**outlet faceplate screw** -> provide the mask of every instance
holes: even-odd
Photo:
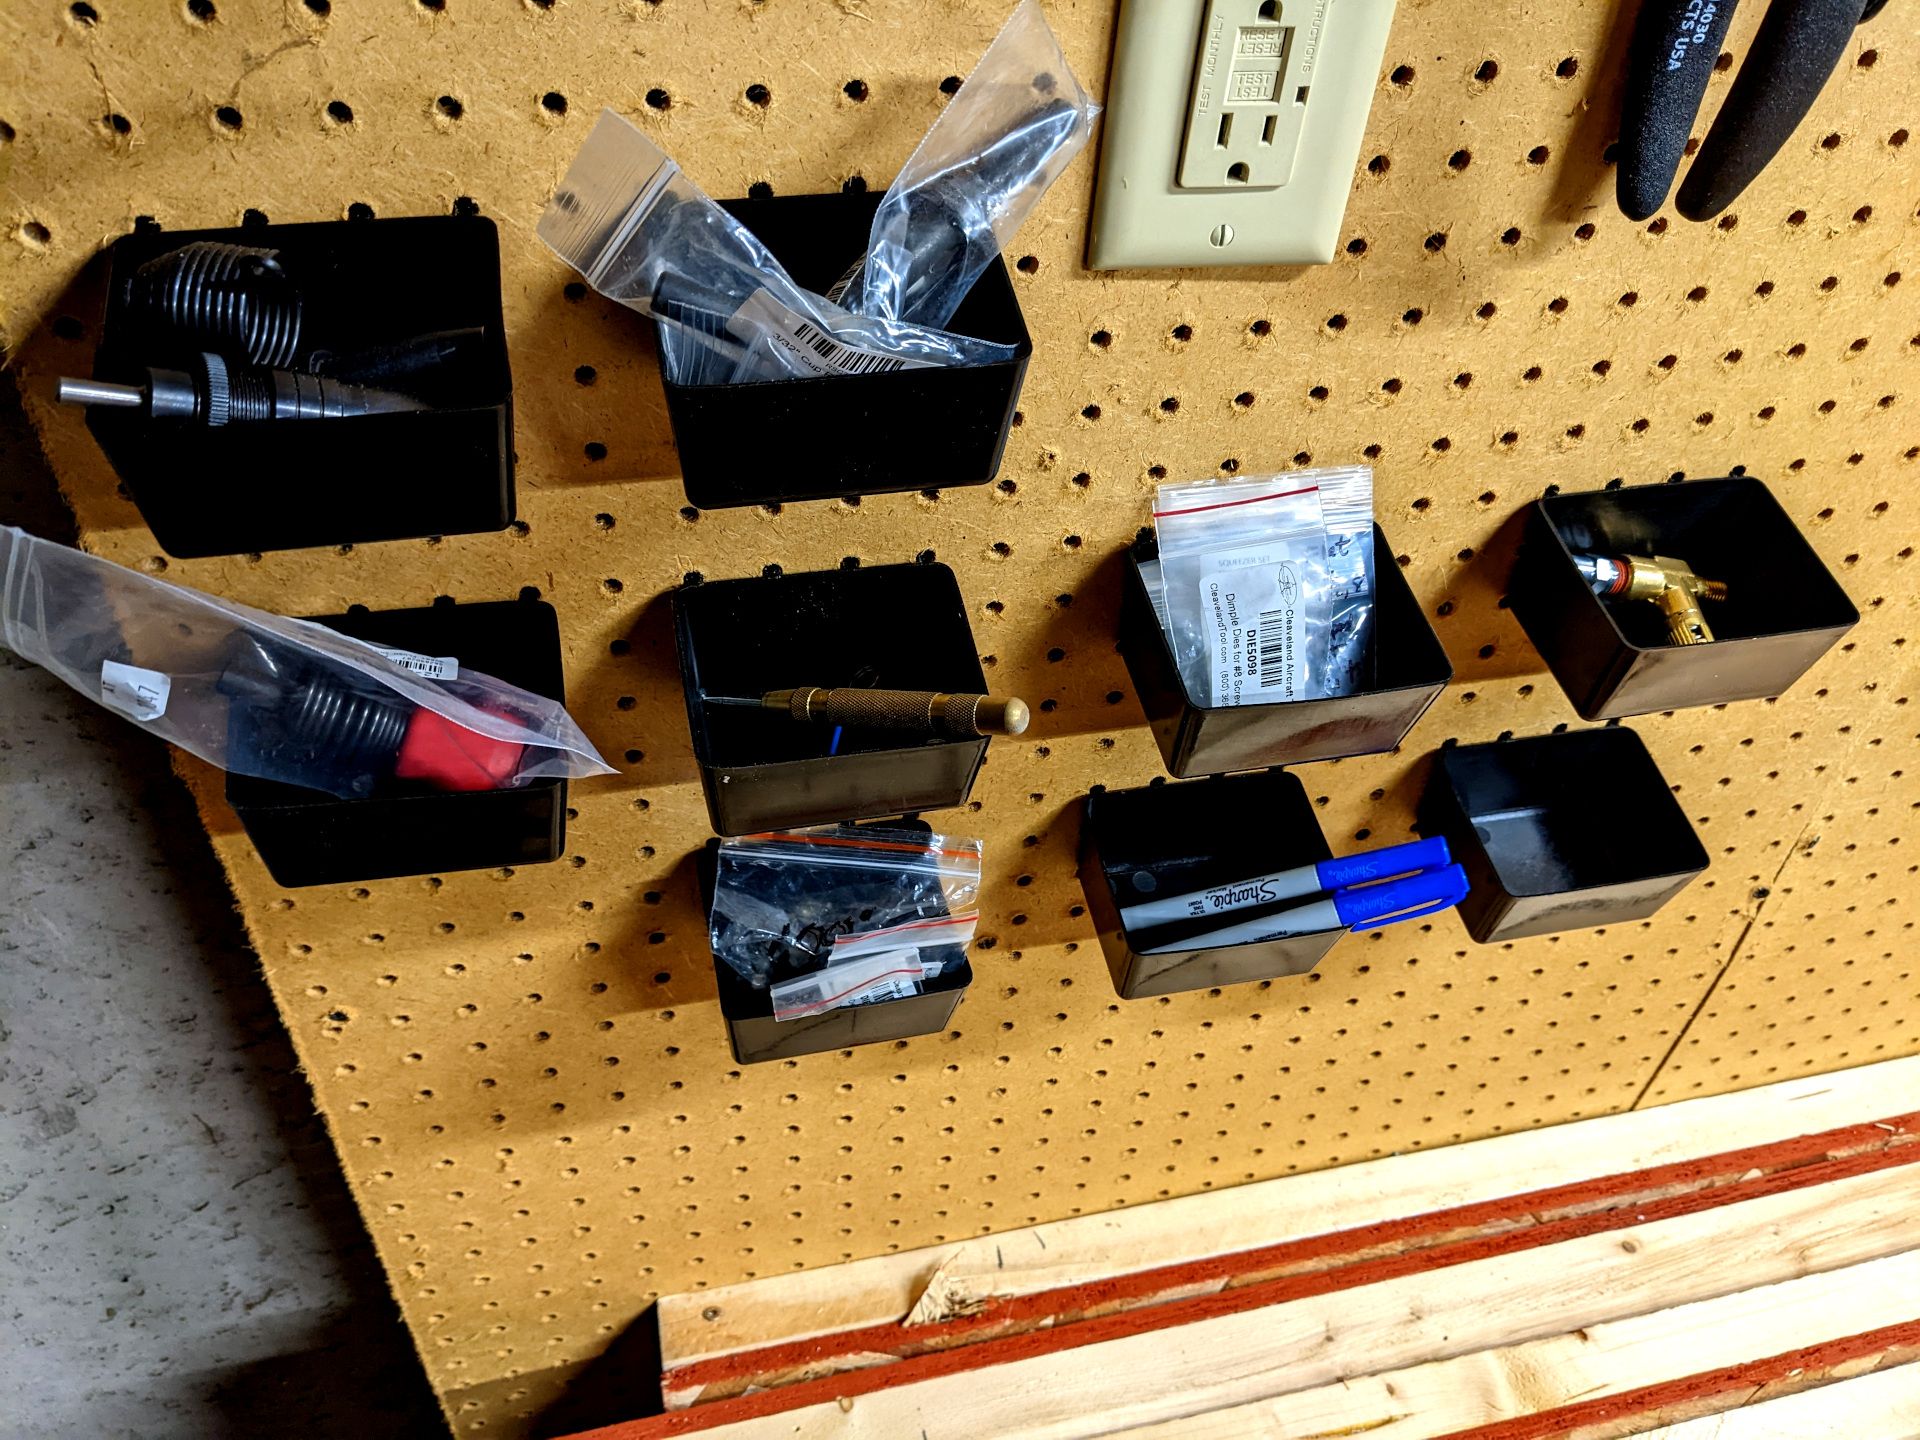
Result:
[[[1234,230],[1230,224],[1222,222],[1211,231],[1209,237],[1210,243],[1217,248],[1223,248],[1231,243],[1234,237]]]

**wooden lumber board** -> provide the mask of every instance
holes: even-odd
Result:
[[[1447,1257],[1490,1237],[1526,1235],[1525,1243],[1543,1243],[1630,1223],[1659,1206],[1663,1214],[1679,1213],[1675,1205],[1704,1208],[1897,1163],[1920,1138],[1920,1113],[1699,1159],[1326,1234],[1190,1263],[1171,1265],[988,1304],[941,1323],[878,1326],[684,1366],[662,1375],[668,1409],[811,1380],[1114,1314],[1222,1292],[1239,1292],[1247,1309],[1266,1302],[1262,1289],[1290,1279],[1309,1280],[1322,1289],[1339,1288],[1359,1268],[1395,1261],[1409,1265],[1455,1263]]]
[[[1108,1440],[1236,1440],[1249,1435],[1311,1436],[1361,1434],[1386,1440],[1434,1440],[1525,1417],[1544,1425],[1566,1424],[1568,1433],[1594,1428],[1590,1402],[1659,1394],[1651,1408],[1667,1411],[1682,1403],[1723,1410],[1765,1385],[1777,1391],[1791,1368],[1809,1386],[1836,1367],[1848,1371],[1905,1355],[1920,1338],[1920,1252],[1913,1252],[1556,1335],[1375,1375],[1347,1377],[1333,1384],[1108,1434]],[[1826,1358],[1815,1366],[1785,1363],[1802,1352],[1818,1352]],[[1645,1410],[1624,1421],[1631,1430],[1643,1426]],[[1589,1407],[1573,1417],[1556,1414],[1584,1404]]]
[[[1389,1261],[1354,1268],[1380,1277],[1330,1293],[1314,1293],[1299,1282],[1212,1295],[1027,1334],[596,1430],[593,1440],[642,1440],[704,1432],[719,1440],[921,1436],[928,1440],[986,1435],[1064,1440],[1208,1411],[1343,1379],[1534,1339],[1896,1254],[1920,1247],[1920,1168],[1911,1163],[1689,1213],[1699,1196],[1648,1206],[1648,1222],[1545,1244],[1524,1244],[1535,1232],[1500,1235],[1455,1248],[1448,1265]],[[1249,1294],[1272,1302],[1247,1309]]]
[[[1920,1059],[1904,1059],[1755,1090],[1411,1154],[1034,1227],[1001,1235],[660,1300],[663,1392],[670,1407],[988,1337],[1059,1315],[1163,1299],[1243,1279],[1248,1267],[1212,1274],[1168,1274],[1156,1285],[1114,1286],[1126,1277],[1399,1223],[1395,1242],[1441,1238],[1470,1217],[1415,1227],[1404,1222],[1606,1177],[1675,1166],[1676,1174],[1639,1185],[1642,1191],[1681,1182],[1690,1163],[1707,1162],[1694,1177],[1703,1182],[1730,1172],[1725,1152],[1777,1143],[1895,1115],[1920,1097]],[[1615,1199],[1631,1199],[1633,1186],[1621,1186]],[[1044,1294],[1044,1304],[1010,1303]]]
[[[1825,1440],[1909,1440],[1920,1435],[1920,1364],[1909,1363],[1720,1413],[1640,1432],[1644,1440]]]

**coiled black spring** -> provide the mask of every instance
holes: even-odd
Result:
[[[129,299],[137,317],[197,349],[241,353],[253,364],[282,368],[292,365],[299,342],[302,319],[302,297],[282,267],[276,250],[198,240],[139,265],[130,282]]]
[[[347,773],[364,769],[380,772],[390,769],[408,726],[412,707],[392,695],[380,696],[352,690],[330,681],[310,679],[300,684],[288,699],[282,713],[288,736],[317,756],[324,756]]]

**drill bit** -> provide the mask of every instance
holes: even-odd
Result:
[[[968,738],[983,735],[1017,736],[1026,730],[1030,717],[1029,707],[1020,698],[886,689],[802,687],[798,689],[771,691],[757,697],[704,696],[707,703],[785,711],[792,719],[859,729],[914,730],[937,736]]]
[[[401,394],[314,375],[260,367],[230,367],[221,356],[203,353],[192,372],[149,367],[144,386],[61,376],[55,393],[61,403],[142,409],[149,418],[181,419],[212,427],[238,421],[332,418],[427,409],[421,402]]]

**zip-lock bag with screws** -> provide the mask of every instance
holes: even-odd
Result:
[[[977,924],[982,845],[976,840],[863,826],[835,826],[815,830],[727,839],[719,846],[710,931],[712,952],[756,989],[768,991],[776,1019],[785,1020],[920,993],[925,981],[964,961]]]
[[[1356,466],[1160,487],[1154,515],[1159,550],[1158,565],[1141,567],[1186,687],[1196,704],[1215,707],[1307,700],[1353,693],[1371,684],[1373,595],[1372,471]]]
[[[97,557],[0,525],[0,645],[45,668],[80,692],[221,769],[355,798],[411,786],[460,791],[512,788],[539,779],[613,773],[559,702],[459,666],[458,659],[382,649],[311,622],[270,614],[130,570]]]

